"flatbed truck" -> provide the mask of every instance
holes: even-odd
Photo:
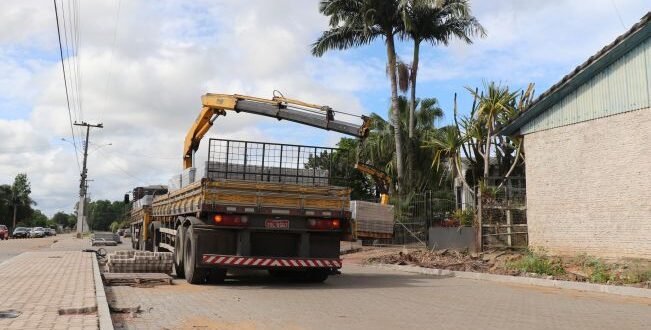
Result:
[[[225,115],[225,110],[240,111],[284,119],[364,138],[368,130],[368,118],[361,116],[362,124],[354,124],[335,120],[333,109],[279,97],[268,100],[237,95],[207,94],[202,98],[203,106],[200,116],[192,126],[185,140],[184,168],[197,176],[176,189],[154,196],[150,205],[141,205],[131,211],[131,226],[135,248],[153,251],[169,251],[173,253],[175,273],[193,284],[223,282],[229,269],[242,268],[266,269],[273,275],[286,276],[308,281],[321,282],[341,268],[340,241],[350,239],[352,235],[349,206],[350,190],[347,186],[345,163],[341,157],[349,157],[342,150],[311,146],[217,139],[210,139],[208,147],[208,160],[201,169],[195,166],[194,154],[201,140],[218,116]]]

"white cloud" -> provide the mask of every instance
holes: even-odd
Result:
[[[336,109],[360,114],[378,109],[364,109],[362,102],[377,104],[377,100],[362,97],[366,94],[376,96],[388,88],[385,73],[385,54],[380,43],[355,53],[335,52],[316,60],[309,53],[309,46],[326,26],[327,19],[319,14],[317,1],[207,1],[121,1],[115,47],[112,51],[118,0],[80,2],[80,21],[83,115],[76,119],[104,123],[104,130],[92,130],[89,161],[92,198],[119,199],[122,194],[137,185],[163,183],[181,168],[181,152],[184,135],[200,109],[200,96],[206,92],[237,93],[269,97],[275,88],[289,97],[332,106]],[[0,183],[9,183],[17,172],[27,172],[32,181],[33,195],[41,208],[50,214],[60,209],[72,210],[78,190],[78,169],[71,145],[59,139],[70,135],[52,4],[37,0],[25,0],[20,2],[0,1],[0,110]],[[477,16],[488,31],[488,37],[471,46],[454,43],[449,48],[426,48],[421,57],[420,90],[427,90],[428,84],[453,82],[460,87],[474,80],[484,78],[520,83],[535,80],[555,80],[624,31],[610,0],[596,0],[588,5],[582,1],[561,1],[477,0],[472,2]],[[339,135],[271,119],[235,113],[219,118],[209,135],[218,137],[299,143],[334,144]],[[616,1],[626,26],[635,23],[650,7],[642,0]],[[408,44],[400,48],[400,56],[405,60],[412,58]],[[204,142],[198,155],[206,155]]]
[[[313,72],[328,72],[309,54],[309,45],[327,22],[317,11],[317,3],[292,1],[216,2],[209,1],[121,2],[115,50],[111,51],[117,6],[115,1],[81,2],[80,20],[83,115],[75,119],[104,123],[105,129],[92,129],[89,162],[92,198],[119,199],[123,193],[137,185],[163,183],[181,168],[181,149],[185,134],[200,109],[200,96],[207,92],[236,93],[270,97],[274,88],[283,91],[286,96],[329,105],[357,113],[363,112],[360,102],[350,93],[356,88],[331,87]],[[53,8],[35,7],[36,2],[25,2],[3,11],[0,7],[0,22],[14,22],[12,28],[0,41],[0,51],[18,48],[27,53],[46,53],[49,61],[28,71],[22,58],[11,58],[0,69],[9,74],[0,79],[0,86],[10,86],[1,95],[14,100],[28,100],[30,114],[22,120],[0,120],[0,129],[5,126],[13,128],[0,133],[5,145],[26,150],[17,156],[0,150],[0,178],[8,184],[17,172],[26,172],[31,179],[33,196],[49,215],[61,208],[71,211],[78,191],[78,171],[71,145],[59,140],[70,133],[60,62],[55,61],[59,46],[55,42]],[[289,123],[243,114],[231,113],[218,119],[209,135],[230,138],[292,142],[320,143],[333,141],[325,134]],[[47,35],[26,47],[33,35]],[[205,157],[205,141],[198,154]],[[19,19],[35,8],[27,20]]]

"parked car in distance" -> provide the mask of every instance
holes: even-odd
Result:
[[[47,236],[56,236],[56,230],[52,228],[45,228],[45,232]]]
[[[0,240],[7,240],[9,237],[9,232],[8,228],[4,225],[0,225]]]
[[[13,238],[25,238],[29,237],[29,235],[30,229],[25,227],[16,227],[13,232],[12,235]]]
[[[120,236],[124,236],[124,229],[120,228],[122,229],[119,229],[115,232]]]
[[[34,238],[40,238],[45,237],[46,234],[44,229],[41,227],[33,227],[29,234],[29,237]]]
[[[102,245],[107,246],[117,246],[119,242],[115,240],[117,235],[113,233],[96,233],[92,235],[91,240],[91,245],[94,246],[98,246]]]
[[[130,228],[126,228],[125,230],[124,228],[124,232],[123,236],[126,237],[132,237],[131,229]]]

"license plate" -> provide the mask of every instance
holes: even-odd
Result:
[[[273,220],[269,219],[265,221],[265,226],[266,228],[277,229],[285,229],[289,228],[289,220]]]

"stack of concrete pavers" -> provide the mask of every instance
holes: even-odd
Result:
[[[137,251],[116,251],[108,255],[108,263],[107,261],[108,272],[113,273],[160,273],[171,274],[173,265],[173,256],[171,252],[159,252]]]

